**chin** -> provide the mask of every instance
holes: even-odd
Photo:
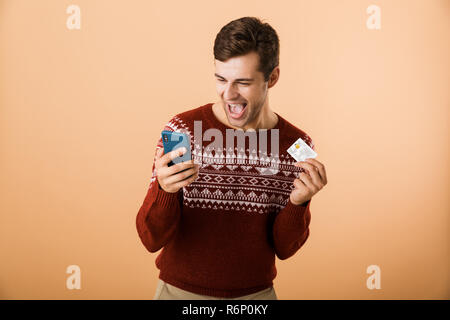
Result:
[[[246,118],[239,119],[235,119],[230,116],[227,112],[228,111],[224,111],[226,112],[227,119],[228,121],[232,126],[242,128],[247,124],[248,116],[244,117]]]
[[[229,123],[233,126],[241,129],[244,129],[245,124],[246,126],[246,121],[236,121],[233,119],[228,119]]]

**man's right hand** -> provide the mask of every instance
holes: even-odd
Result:
[[[169,162],[185,153],[187,150],[183,147],[164,154],[164,147],[157,150],[155,162],[155,168],[158,182],[160,187],[165,191],[170,193],[174,193],[196,180],[198,176],[199,168],[199,164],[194,164],[193,160],[191,160],[168,166]]]

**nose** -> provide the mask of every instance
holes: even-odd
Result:
[[[237,89],[234,84],[227,84],[225,88],[224,87],[223,97],[225,100],[230,101],[235,100],[239,97],[239,93]]]

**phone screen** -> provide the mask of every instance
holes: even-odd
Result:
[[[161,134],[162,134],[162,140],[164,148],[164,154],[168,153],[172,151],[180,148],[185,147],[187,151],[183,155],[172,160],[167,166],[171,166],[177,163],[183,162],[191,160],[191,153],[190,142],[189,138],[186,134],[182,133],[164,130]]]

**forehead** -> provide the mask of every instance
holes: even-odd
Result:
[[[259,63],[259,56],[256,52],[252,52],[245,55],[235,57],[231,58],[224,62],[215,59],[215,65],[216,73],[228,79],[243,78],[247,78],[256,77],[258,73],[262,73],[258,71]]]

